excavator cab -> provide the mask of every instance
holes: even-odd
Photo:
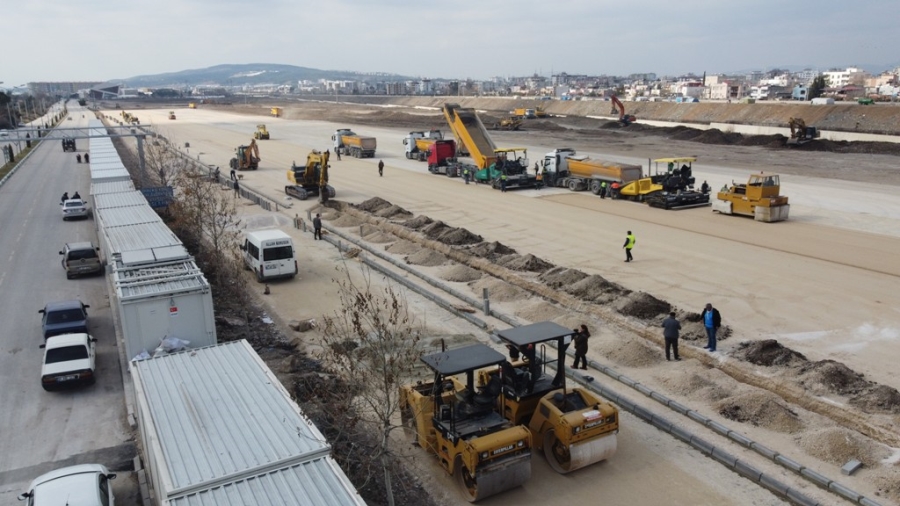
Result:
[[[497,336],[512,349],[517,350],[522,358],[506,366],[483,372],[479,378],[482,384],[488,384],[495,375],[500,377],[503,388],[499,409],[504,418],[515,424],[527,425],[532,434],[536,448],[543,450],[549,464],[557,473],[564,474],[612,457],[617,449],[618,411],[615,406],[583,388],[567,388],[565,371],[565,351],[575,332],[556,323],[547,321],[500,331]],[[546,358],[549,344],[555,344],[557,352],[556,358]],[[547,366],[554,363],[556,371],[551,374],[547,370]]]
[[[293,163],[287,174],[287,180],[293,184],[285,187],[285,194],[304,201],[310,196],[318,196],[321,203],[327,202],[330,198],[334,198],[336,193],[334,188],[328,184],[329,177],[328,172],[330,167],[329,163],[330,153],[327,151],[323,153],[314,149],[307,157],[306,165],[300,166]]]

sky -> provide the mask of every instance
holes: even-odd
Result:
[[[601,0],[463,0],[439,1],[377,0],[260,0],[253,2],[229,0],[154,0],[150,2],[83,0],[40,0],[2,9],[3,35],[0,52],[0,87],[18,86],[31,81],[101,81],[203,68],[219,64],[274,63],[322,69],[393,73],[415,77],[487,79],[491,77],[557,73],[622,75],[650,72],[662,75],[717,73],[801,66],[822,70],[855,65],[900,66],[900,32],[896,25],[897,0],[817,1],[794,2],[781,0],[640,0],[632,2]]]

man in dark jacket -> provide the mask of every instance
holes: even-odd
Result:
[[[587,369],[586,354],[588,350],[588,339],[590,335],[586,325],[581,325],[579,333],[578,331],[574,338],[575,359],[572,368],[577,369],[580,361],[582,365],[581,369]]]
[[[707,334],[708,340],[708,344],[704,348],[712,352],[716,352],[716,334],[717,330],[721,325],[721,317],[719,311],[713,307],[710,303],[707,303],[701,315]]]
[[[380,160],[378,164],[378,172],[380,177],[384,175],[383,174],[384,165],[382,160]]]
[[[319,240],[322,238],[321,234],[322,224],[319,212],[317,213],[313,219],[314,233],[314,240]]]
[[[675,312],[670,312],[668,317],[662,322],[662,327],[664,328],[665,352],[667,361],[670,361],[670,348],[674,353],[674,358],[677,362],[681,360],[678,351],[678,341],[681,327],[680,323],[675,317]]]

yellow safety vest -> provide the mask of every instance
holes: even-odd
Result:
[[[636,241],[635,235],[631,234],[627,236],[627,240],[626,249],[630,249],[629,250],[633,248]]]

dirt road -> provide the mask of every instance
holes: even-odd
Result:
[[[403,157],[402,129],[311,121],[266,120],[273,140],[260,142],[261,170],[245,173],[243,183],[284,203],[285,172],[293,160],[300,162],[311,148],[327,149],[336,126],[348,126],[380,140],[376,159],[334,161],[331,181],[342,201],[359,202],[378,195],[417,214],[425,214],[557,264],[605,277],[630,289],[647,292],[688,310],[699,311],[705,302],[714,302],[735,334],[718,347],[725,361],[739,341],[776,338],[814,360],[834,359],[880,383],[896,386],[892,360],[900,339],[900,314],[897,310],[896,280],[900,272],[900,201],[892,197],[896,187],[870,182],[841,183],[812,176],[784,176],[784,191],[794,203],[791,221],[772,225],[718,215],[705,208],[680,211],[662,211],[637,204],[602,200],[590,194],[574,194],[564,190],[530,190],[506,194],[427,173],[424,164]],[[141,111],[141,124],[158,123],[161,132],[181,145],[190,141],[190,152],[224,169],[235,145],[246,144],[259,118],[200,109],[177,111],[178,121],[166,121],[164,111]],[[745,179],[757,160],[776,157],[769,150],[747,147],[726,156],[721,149],[688,144],[642,138],[639,148],[622,142],[606,150],[586,136],[567,143],[584,154],[627,161],[678,154],[700,154],[701,162],[694,166],[698,180],[707,179],[714,188],[732,180]],[[551,134],[505,133],[495,135],[498,143],[528,146],[532,162],[559,143]],[[810,167],[857,164],[850,154],[836,163],[833,154],[807,154]],[[638,239],[634,263],[624,264],[621,248],[626,230],[634,231]],[[654,361],[634,368],[638,374],[663,383]],[[859,480],[859,489],[877,490],[877,476],[869,476],[870,482]],[[313,204],[295,202],[288,214],[301,213]],[[793,172],[802,172],[795,158],[783,157]],[[384,177],[378,177],[376,165],[380,158],[386,162]],[[783,432],[772,440],[789,443]],[[608,342],[616,343],[618,336],[607,333]],[[871,174],[882,170],[872,165]]]

